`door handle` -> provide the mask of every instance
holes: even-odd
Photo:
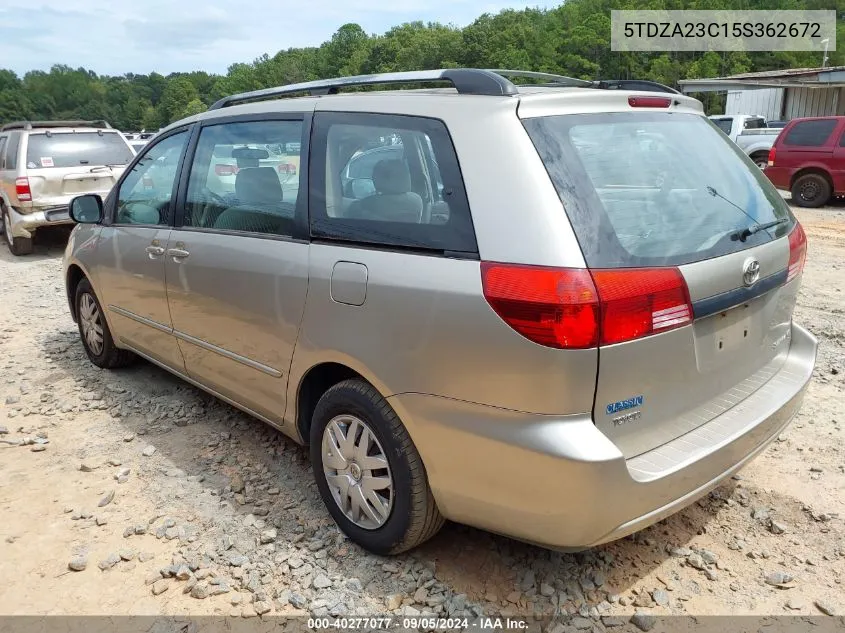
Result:
[[[165,251],[164,247],[159,246],[151,245],[146,247],[146,252],[152,256],[161,256]]]
[[[167,250],[169,255],[176,259],[186,258],[190,255],[189,251],[183,249],[175,248],[171,248]]]

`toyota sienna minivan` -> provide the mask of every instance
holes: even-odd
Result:
[[[325,80],[226,97],[202,114],[171,124],[135,157],[108,197],[78,196],[70,206],[76,225],[65,254],[64,272],[70,308],[89,359],[100,368],[116,368],[143,357],[308,445],[318,488],[331,515],[350,538],[373,553],[396,554],[426,541],[449,519],[550,548],[583,549],[628,535],[691,504],[762,452],[798,412],[814,366],[817,341],[792,319],[807,250],[803,229],[761,171],[704,116],[700,102],[672,91],[606,89],[602,84],[537,73],[454,69]],[[296,151],[279,164],[266,147]],[[387,90],[348,91],[364,84],[386,84]]]

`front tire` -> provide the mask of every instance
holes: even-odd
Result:
[[[90,283],[87,279],[82,279],[78,285],[75,294],[75,307],[80,336],[88,358],[96,366],[105,369],[113,369],[129,365],[136,359],[135,355],[130,351],[120,349],[116,347],[101,307]]]
[[[11,230],[11,222],[9,213],[7,209],[3,206],[3,232],[5,235],[7,245],[11,253],[16,256],[21,256],[31,254],[34,248],[32,238],[13,237]]]
[[[823,206],[830,200],[832,192],[830,184],[826,178],[819,174],[812,173],[803,175],[796,179],[791,189],[792,200],[799,206],[807,208],[817,208]]]
[[[381,555],[397,554],[412,549],[434,536],[444,523],[429,486],[421,458],[407,431],[390,405],[372,386],[362,380],[351,379],[341,382],[328,389],[316,406],[310,431],[310,453],[315,479],[322,498],[334,520],[349,538],[368,551]]]

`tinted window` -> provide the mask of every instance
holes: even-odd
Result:
[[[721,130],[727,134],[730,134],[732,125],[732,119],[714,119],[713,121]]]
[[[824,120],[814,120],[798,122],[788,132],[784,140],[784,144],[790,145],[816,147],[824,145],[836,126],[837,122],[834,118]]]
[[[320,113],[315,122],[311,230],[314,237],[438,251],[477,253],[477,248],[465,191],[453,146],[444,124],[436,120],[418,117],[365,114]]]
[[[178,170],[179,161],[188,136],[187,131],[182,131],[166,138],[148,149],[134,165],[121,184],[119,188],[115,223],[164,225],[169,222],[170,202]]]
[[[749,164],[743,152],[704,118],[693,114],[622,113],[540,117],[524,123],[557,189],[590,267],[674,266],[718,256],[754,246],[787,233],[789,224],[756,233],[745,242],[730,239],[731,232],[756,224],[789,217],[787,205],[759,169]]]
[[[841,137],[840,136],[839,146],[844,147],[845,147],[845,133],[844,131]]]
[[[126,165],[133,159],[133,153],[118,133],[79,132],[59,132],[50,134],[30,134],[27,149],[27,169],[46,168],[61,168],[83,166]]]
[[[744,124],[744,129],[758,129],[766,127],[766,121],[762,118],[755,118],[751,119],[747,119]]]
[[[299,190],[300,172],[300,155],[280,151],[286,146],[301,143],[302,121],[255,121],[208,126],[202,129],[190,174],[184,224],[192,227],[277,235],[292,235]]]
[[[6,158],[5,161],[5,165],[6,169],[12,170],[17,168],[17,162],[19,150],[19,144],[21,136],[21,132],[12,132],[8,137]]]
[[[0,137],[0,169],[5,169],[5,158],[4,154],[7,141],[7,137]]]

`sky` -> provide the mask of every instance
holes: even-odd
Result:
[[[357,22],[369,33],[381,33],[403,22],[418,20],[466,26],[484,12],[495,13],[505,8],[548,7],[560,4],[559,0],[146,0],[2,0],[0,8],[0,68],[9,68],[21,76],[29,70],[47,70],[54,64],[82,67],[102,75],[142,74],[200,70],[223,74],[231,63],[248,62],[265,53],[272,55],[288,47],[317,46],[327,40],[344,23]]]

